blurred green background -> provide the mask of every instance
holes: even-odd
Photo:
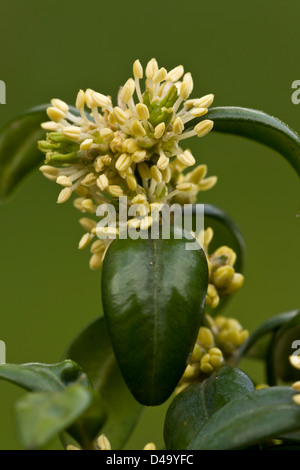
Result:
[[[216,105],[237,105],[261,109],[280,118],[300,131],[300,107],[291,103],[291,83],[300,77],[297,49],[300,37],[299,23],[300,5],[298,0],[276,0],[243,2],[236,0],[206,2],[199,0],[181,2],[152,0],[149,4],[130,0],[125,2],[61,0],[11,0],[0,5],[0,79],[7,83],[7,105],[0,105],[0,126],[25,109],[57,97],[74,104],[78,89],[90,87],[115,98],[119,87],[132,74],[132,63],[138,57],[144,65],[154,56],[167,70],[181,63],[192,73],[195,84],[193,96],[198,97],[213,91]],[[45,179],[37,172],[22,185],[11,201],[0,207],[0,249],[1,271],[0,296],[0,338],[7,344],[7,362],[55,362],[60,360],[66,346],[76,333],[101,312],[99,272],[91,272],[88,267],[88,252],[77,252],[77,243],[83,232],[78,223],[78,214],[70,204],[57,206],[58,187]],[[300,201],[300,187],[296,174],[282,157],[266,147],[240,138],[213,134],[201,140],[194,139],[189,145],[209,167],[209,175],[217,174],[220,180],[214,189],[204,194],[203,201],[219,205],[233,217],[242,229],[247,245],[246,283],[227,308],[227,315],[239,317],[244,326],[252,330],[260,322],[277,313],[300,307],[299,278],[299,259],[300,220],[295,217]],[[0,449],[16,449],[20,447],[14,427],[13,403],[23,393],[11,384],[0,382]],[[161,445],[164,407],[146,411],[127,447],[133,449],[141,448],[149,439]]]

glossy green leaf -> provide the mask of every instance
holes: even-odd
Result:
[[[43,163],[44,157],[37,147],[37,142],[45,136],[45,131],[41,127],[41,123],[48,120],[46,112],[47,105],[42,105],[32,109],[12,120],[0,129],[0,201],[8,197],[23,178],[35,168]]]
[[[88,408],[92,400],[92,396],[89,390],[79,384],[76,384],[59,391],[37,392],[27,394],[18,401],[16,405],[16,410],[17,422],[20,438],[25,448],[30,449],[37,449],[42,447],[54,438],[58,433],[67,428]]]
[[[85,328],[73,341],[66,352],[64,356],[74,360],[85,370],[95,389],[101,393],[106,413],[107,413],[107,419],[101,432],[105,433],[109,438],[113,449],[121,449],[127,440],[142,412],[143,408],[133,397],[129,391],[119,370],[112,348],[104,318],[98,318]]]
[[[240,348],[236,360],[237,364],[242,357],[246,357],[254,359],[260,359],[264,360],[266,356],[269,346],[273,336],[278,330],[281,326],[287,323],[295,317],[299,312],[299,310],[295,310],[276,315],[272,317],[264,322],[249,336],[247,340]]]
[[[189,122],[187,128],[194,127],[200,121],[204,119],[210,119],[214,121],[213,131],[242,136],[264,144],[282,154],[292,166],[300,177],[300,138],[298,134],[287,125],[278,119],[258,110],[239,107],[216,107],[210,109],[204,117],[195,119]]]
[[[300,407],[294,403],[292,399],[293,395],[297,393],[293,389],[286,387],[272,387],[251,392],[230,402],[212,415],[200,429],[196,438],[189,444],[188,449],[199,450],[219,450],[242,449],[252,445],[278,436],[285,433],[294,431],[299,429],[300,425]]]
[[[245,373],[238,369],[225,366],[202,383],[195,384],[188,387],[175,397],[168,410],[166,417],[164,431],[164,438],[167,449],[174,450],[184,450],[194,441],[204,423],[218,410],[231,401],[255,389],[251,380]]]
[[[0,364],[0,379],[4,379],[17,385],[29,391],[56,391],[64,389],[65,387],[74,383],[82,384],[90,388],[90,383],[86,375],[82,370],[74,361],[67,360],[60,363],[52,365],[36,363],[31,363],[19,365],[11,364]]]
[[[272,358],[275,377],[287,382],[292,381],[300,380],[300,370],[293,367],[289,361],[289,356],[295,354],[300,358],[299,350],[300,351],[300,311],[295,315],[278,330],[274,339],[274,344],[272,350]]]
[[[196,338],[202,319],[208,281],[207,263],[203,249],[186,250],[187,239],[175,239],[172,230],[170,239],[130,239],[113,241],[105,256],[102,274],[102,297],[104,312],[113,346],[121,371],[128,386],[137,400],[144,405],[157,405],[163,403],[172,393],[183,373]]]

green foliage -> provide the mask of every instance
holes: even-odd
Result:
[[[214,413],[200,429],[196,438],[188,445],[188,449],[199,450],[217,450],[242,449],[278,436],[283,433],[293,431],[299,429],[300,407],[293,402],[292,397],[297,392],[287,387],[272,387],[251,392],[231,401]]]
[[[264,322],[251,334],[247,340],[240,349],[237,357],[237,361],[244,356],[249,358],[258,359],[265,359],[269,348],[272,337],[278,330],[282,326],[286,324],[296,316],[297,317],[299,310],[282,313],[274,316]]]
[[[36,393],[29,393],[17,403],[16,409],[21,439],[25,447],[30,449],[42,447],[58,433],[66,429],[82,446],[90,446],[100,430],[106,419],[106,415],[101,397],[93,391],[92,385],[84,372],[75,362],[67,360],[58,364],[50,365],[37,363],[20,365],[6,364],[0,365],[0,377],[16,384],[27,390]],[[28,422],[33,425],[28,428]]]
[[[208,279],[206,259],[202,251],[185,251],[186,239],[160,239],[117,240],[112,243],[105,258],[102,280],[102,295],[106,320],[99,318],[85,328],[73,341],[66,351],[63,362],[51,365],[44,364],[0,365],[0,378],[21,386],[28,393],[16,403],[16,415],[20,439],[26,449],[43,448],[58,434],[75,439],[83,449],[95,449],[95,440],[101,431],[108,436],[115,450],[123,447],[143,411],[141,404],[154,405],[162,403],[172,394],[184,371],[195,342],[198,330],[203,320],[203,311]],[[290,366],[291,344],[300,337],[300,312],[296,310],[276,316],[259,326],[234,356],[235,366],[244,356],[265,362],[269,388],[254,391],[253,382],[245,373],[234,367],[225,366],[200,383],[194,383],[177,395],[171,404],[167,413],[164,432],[167,449],[232,449],[267,448],[274,450],[299,449],[300,435],[300,407],[293,400],[296,391],[289,387],[275,386],[281,381],[289,382],[300,379],[300,371]],[[44,160],[35,143],[46,135],[39,124],[47,119],[45,104],[16,118],[0,130],[0,199],[4,200],[12,193],[21,180]],[[235,107],[211,108],[205,117],[191,120],[186,127],[191,128],[204,119],[214,120],[214,132],[223,132],[246,137],[269,146],[282,154],[300,176],[300,139],[297,133],[279,120],[260,111]],[[226,244],[238,254],[236,269],[242,272],[245,256],[245,245],[239,230],[235,224],[222,210],[210,205],[205,205],[205,221],[216,233],[210,249]],[[153,123],[169,122],[170,109],[178,94],[172,87],[163,108],[151,102],[151,96],[146,93],[145,98]],[[54,152],[53,159],[61,161],[58,151],[66,142],[56,142],[54,132],[52,141],[43,141],[39,145]],[[71,143],[68,156],[72,161],[77,158],[77,146]],[[275,445],[270,439],[281,439],[281,445]],[[195,208],[191,208],[191,217],[195,216]]]
[[[289,362],[289,357],[296,351],[296,347],[292,348],[294,341],[300,340],[300,314],[299,310],[295,310],[277,315],[268,320],[258,327],[250,336],[240,349],[235,361],[238,362],[242,357],[246,357],[265,361],[266,365],[268,382],[275,386],[279,380],[286,382],[300,380],[300,370],[295,369]]]
[[[41,105],[30,110],[11,121],[0,130],[0,199],[6,199],[22,179],[35,168],[43,163],[43,155],[37,148],[37,141],[44,139],[45,133],[40,127],[41,122],[47,120],[46,110],[48,105]],[[212,107],[203,118],[196,118],[188,123],[186,129],[194,127],[199,122],[204,119],[210,119],[214,121],[213,132],[221,132],[244,136],[273,148],[284,156],[300,176],[300,139],[297,133],[280,120],[261,111],[239,107]],[[70,107],[72,113],[78,114],[76,108]],[[159,119],[158,123],[166,118]]]

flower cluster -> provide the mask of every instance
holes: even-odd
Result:
[[[216,177],[206,177],[207,169],[206,165],[200,165],[189,172],[184,171],[195,164],[195,159],[190,150],[181,148],[181,143],[186,139],[193,136],[204,137],[212,128],[214,123],[206,118],[190,129],[193,118],[204,116],[215,98],[211,93],[199,99],[190,98],[193,88],[193,81],[190,73],[185,73],[181,64],[168,72],[165,68],[159,68],[156,59],[151,59],[145,69],[145,86],[142,92],[140,81],[144,75],[143,69],[138,59],[133,66],[133,78],[129,78],[118,94],[118,106],[113,107],[111,98],[90,89],[79,91],[76,101],[76,108],[71,108],[64,102],[58,99],[53,99],[47,113],[50,120],[41,125],[47,132],[47,139],[39,142],[39,147],[46,155],[45,165],[40,168],[45,176],[63,187],[58,197],[58,203],[63,203],[69,199],[74,191],[78,196],[74,201],[74,206],[82,213],[95,214],[98,205],[107,202],[115,205],[118,211],[118,197],[127,196],[129,206],[138,204],[137,214],[128,221],[129,226],[143,230],[149,228],[152,223],[151,211],[159,204],[188,203],[195,202],[198,192],[212,188],[217,181]],[[90,267],[94,269],[101,267],[105,252],[111,240],[106,238],[92,243]],[[98,233],[95,220],[89,217],[84,217],[79,221],[86,232],[79,243],[79,249],[86,247]],[[100,227],[101,234],[118,235],[119,225]]]
[[[200,328],[197,339],[190,360],[177,388],[177,394],[191,383],[196,382],[200,382],[206,378],[209,375],[224,365],[224,359],[222,351],[216,346],[215,339],[211,329],[204,326]]]
[[[204,326],[200,327],[197,339],[193,351],[186,369],[176,390],[178,393],[192,383],[202,381],[214,372],[226,364],[230,364],[234,353],[238,347],[242,345],[247,339],[249,334],[236,319],[217,316],[214,320],[211,316],[206,315],[205,319],[208,326]]]
[[[217,316],[215,319],[208,317],[211,327],[216,340],[216,344],[219,346],[223,353],[226,358],[231,357],[234,352],[246,341],[249,335],[249,331],[244,329],[237,319],[231,318],[227,318],[223,316]]]
[[[235,293],[241,288],[244,282],[244,275],[235,272],[234,266],[237,257],[235,252],[230,248],[226,246],[222,246],[216,250],[211,254],[208,253],[209,245],[213,237],[214,232],[210,227],[203,232],[200,233],[197,238],[200,244],[203,248],[206,254],[209,272],[209,282],[206,300],[206,304],[213,309],[219,305],[220,299],[221,297]]]

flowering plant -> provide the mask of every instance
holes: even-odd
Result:
[[[194,136],[203,137],[213,130],[249,137],[280,151],[300,175],[300,137],[278,119],[256,110],[232,107],[210,108],[215,97],[211,94],[192,99],[193,77],[179,65],[169,72],[152,59],[145,68],[145,84],[141,87],[144,71],[138,59],[133,66],[133,74],[119,91],[117,106],[113,106],[111,98],[90,89],[78,91],[75,108],[58,99],[53,99],[50,105],[34,108],[0,130],[0,192],[2,199],[9,195],[25,174],[38,165],[44,176],[61,187],[57,202],[64,203],[76,193],[73,204],[82,215],[79,222],[85,231],[79,243],[79,250],[91,246],[90,269],[102,268],[102,297],[104,316],[96,319],[69,346],[61,363],[52,365],[35,363],[19,365],[0,364],[0,377],[20,385],[29,392],[16,405],[18,426],[21,439],[26,448],[42,448],[58,433],[67,449],[119,449],[123,447],[145,406],[158,406],[174,394],[165,419],[165,443],[167,449],[228,449],[300,446],[300,360],[292,348],[300,328],[300,314],[298,310],[273,317],[250,335],[237,320],[219,314],[227,300],[243,286],[244,242],[237,226],[222,210],[214,206],[197,204],[201,191],[212,189],[218,179],[214,176],[207,177],[207,166],[202,163],[195,166],[197,159],[188,148],[183,148],[184,141]],[[253,357],[266,363],[266,384],[260,384],[237,367],[242,357]],[[222,237],[225,232],[231,246],[224,245]],[[150,442],[144,449],[153,450],[156,446]],[[43,165],[41,150],[45,155]]]

